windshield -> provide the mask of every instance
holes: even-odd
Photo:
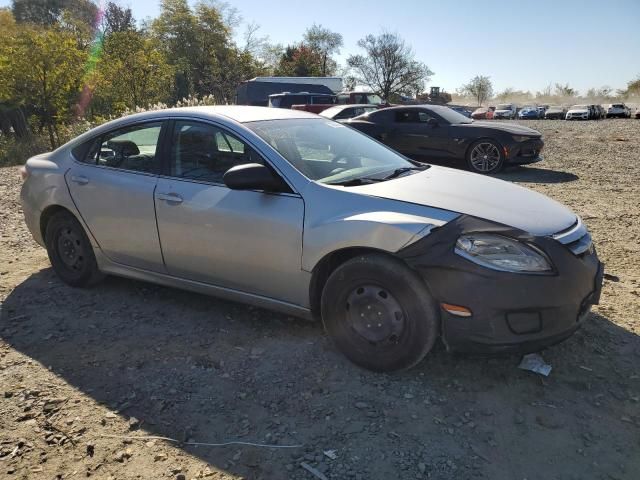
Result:
[[[511,104],[501,104],[497,106],[497,110],[511,110],[512,108]]]
[[[450,108],[442,108],[434,111],[434,113],[442,117],[446,121],[452,124],[468,123],[472,123],[474,121],[468,117],[449,107]]]
[[[353,129],[326,119],[293,119],[250,122],[245,125],[273,147],[300,172],[310,179],[329,184],[339,184],[347,182],[354,184],[379,181],[401,169],[417,169],[416,165],[397,153],[373,140],[369,137]]]

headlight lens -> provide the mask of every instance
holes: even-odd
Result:
[[[522,242],[499,235],[480,233],[476,234],[466,234],[459,237],[455,247],[455,253],[479,265],[495,270],[520,273],[542,273],[552,271],[551,263],[542,252]]]
[[[514,135],[513,138],[516,142],[524,142],[532,138],[533,137],[525,136]]]

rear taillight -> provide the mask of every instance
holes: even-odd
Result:
[[[26,181],[29,176],[29,173],[25,165],[19,168],[20,174],[20,175],[23,181]]]

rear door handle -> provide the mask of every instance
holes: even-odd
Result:
[[[71,177],[71,181],[80,185],[85,185],[89,183],[89,179],[85,176],[79,175],[72,175]]]
[[[183,202],[183,198],[179,195],[175,193],[160,193],[156,194],[156,199],[165,201],[173,203],[181,203]]]

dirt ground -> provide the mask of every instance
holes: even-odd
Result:
[[[520,358],[451,356],[440,347],[415,369],[396,375],[373,374],[355,367],[337,352],[319,325],[203,296],[112,277],[90,290],[76,290],[62,284],[52,272],[44,250],[34,243],[24,225],[18,199],[20,182],[17,168],[0,168],[0,479],[95,479],[422,479],[639,479],[640,468],[640,120],[605,120],[596,122],[530,121],[525,124],[543,132],[546,142],[544,163],[506,171],[499,176],[542,192],[572,207],[588,224],[608,274],[601,301],[580,332],[542,354],[554,368],[548,378],[517,369]],[[242,445],[198,446],[188,442],[225,443],[233,440],[295,448],[271,448]],[[131,439],[138,436],[160,436],[177,440]]]

